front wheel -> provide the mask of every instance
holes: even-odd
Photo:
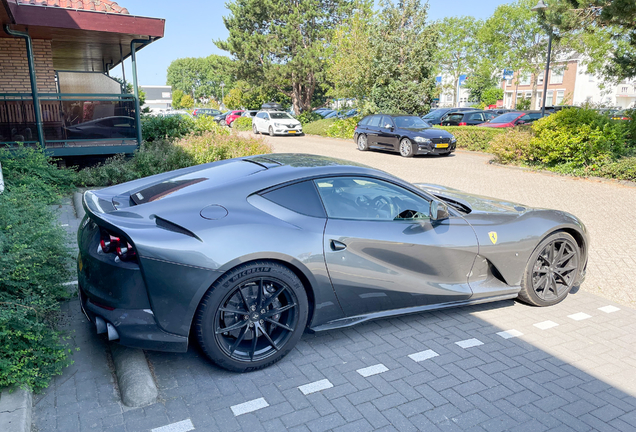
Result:
[[[259,132],[255,124],[253,124],[253,128],[252,126],[253,132],[255,134],[259,134]]]
[[[221,126],[227,126],[227,124],[226,120],[221,120],[220,123]]]
[[[361,151],[367,151],[369,148],[368,141],[366,135],[362,134],[361,133],[358,137],[357,142],[358,150]]]
[[[406,157],[412,157],[414,154],[414,150],[412,142],[407,138],[403,138],[400,142],[400,146],[399,149],[401,156]]]
[[[561,302],[568,294],[577,278],[581,254],[578,244],[570,234],[560,231],[547,236],[536,248],[528,261],[522,281],[519,297],[523,302],[536,306],[550,306]]]
[[[308,318],[308,302],[306,293],[301,281],[290,269],[277,263],[266,261],[260,261],[242,265],[222,276],[208,291],[201,302],[196,314],[195,328],[198,340],[203,350],[214,363],[231,371],[244,372],[264,368],[278,361],[291,351],[303,333]]]

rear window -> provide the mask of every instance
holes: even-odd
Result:
[[[359,122],[359,125],[367,125],[369,122],[371,117],[369,116],[368,116],[364,118]]]
[[[303,182],[294,184],[270,191],[262,194],[263,197],[281,206],[298,213],[315,217],[327,217],[313,181],[305,181]]]
[[[424,116],[423,119],[430,119],[439,118],[444,115],[447,111],[443,109],[435,109]]]
[[[381,116],[375,115],[376,116],[372,116],[369,121],[368,126],[379,127],[380,123]]]

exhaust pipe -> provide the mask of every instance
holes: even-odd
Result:
[[[96,316],[95,321],[97,332],[97,334],[102,334],[107,332],[107,327],[106,323],[102,317]]]
[[[96,316],[95,321],[97,332],[97,334],[102,334],[107,333],[109,341],[116,340],[120,338],[118,333],[114,326],[110,323],[105,321],[102,317]]]
[[[110,323],[106,323],[108,335],[109,342],[110,341],[116,340],[120,338],[114,326]]]

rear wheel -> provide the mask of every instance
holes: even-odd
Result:
[[[414,150],[412,142],[407,138],[403,138],[400,142],[399,150],[402,157],[412,157],[414,154]]]
[[[270,126],[268,131],[270,136],[274,136],[274,132],[272,126]]]
[[[357,142],[358,150],[362,151],[366,151],[369,149],[368,142],[366,135],[362,134],[361,133],[358,137]]]
[[[196,313],[195,330],[201,347],[211,360],[220,366],[232,371],[243,372],[264,368],[278,361],[291,351],[302,335],[307,322],[308,312],[307,295],[301,282],[291,270],[277,263],[264,261],[242,265],[227,273],[218,280],[205,295]]]
[[[253,124],[252,129],[253,129],[253,133],[255,134],[259,134],[259,132],[255,124]]]
[[[528,261],[522,281],[519,297],[522,301],[535,306],[550,306],[561,302],[570,292],[577,277],[580,260],[580,250],[576,241],[570,234],[560,231],[547,236],[537,247]]]

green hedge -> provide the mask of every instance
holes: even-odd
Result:
[[[457,140],[457,148],[468,149],[466,150],[477,151],[490,152],[490,143],[495,137],[506,131],[506,129],[498,128],[481,127],[471,126],[448,126],[444,127],[438,126],[434,127],[445,130],[454,135]]]
[[[144,116],[142,119],[142,139],[147,142],[166,139],[178,139],[193,133],[213,132],[219,134],[229,134],[229,130],[215,122],[211,116],[199,116],[195,118],[179,115],[160,117]]]
[[[233,122],[232,123],[232,128],[233,128],[239,131],[248,131],[252,130],[252,117],[240,117]]]
[[[56,216],[50,209],[51,204],[57,203],[62,192],[66,193],[72,191],[75,174],[72,170],[57,169],[39,149],[19,148],[14,150],[0,149],[0,155],[6,186],[5,192],[0,195],[0,293],[0,387],[17,386],[37,391],[48,386],[51,376],[61,374],[63,368],[71,363],[68,356],[70,352],[61,333],[56,329],[58,306],[58,300],[67,298],[68,292],[62,284],[70,280],[70,271],[73,261],[66,246],[67,242],[65,231],[58,225]]]

